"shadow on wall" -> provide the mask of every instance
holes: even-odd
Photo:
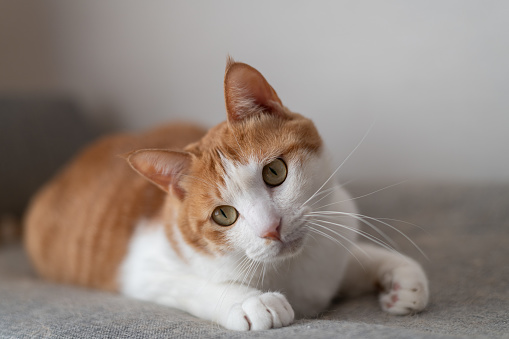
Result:
[[[83,146],[101,134],[114,129],[117,125],[114,118],[119,115],[110,107],[102,107],[94,116],[98,117],[97,121],[92,121],[71,99],[60,83],[61,72],[57,50],[57,28],[53,19],[54,12],[51,4],[26,0],[0,1],[0,204],[0,240],[15,237],[19,230],[17,226],[30,197],[67,161]]]
[[[17,217],[21,216],[30,196],[85,144],[100,134],[100,130],[83,117],[79,109],[70,100],[55,98],[37,98],[29,96],[0,98],[0,159],[0,188],[0,215],[10,214]]]

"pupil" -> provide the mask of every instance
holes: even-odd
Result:
[[[269,167],[269,169],[273,174],[277,176],[277,173],[273,168]]]
[[[224,211],[222,210],[224,209],[220,209],[221,212],[225,219],[227,219],[227,217]]]

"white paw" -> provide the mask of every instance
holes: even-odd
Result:
[[[233,305],[229,312],[225,327],[229,329],[241,331],[258,330],[264,330],[286,326],[292,323],[294,319],[294,312],[291,306],[283,295],[276,292],[271,292],[248,298],[241,303]]]
[[[428,303],[429,296],[428,283],[426,277],[420,266],[405,266],[394,269],[391,273],[386,274],[382,282],[382,286],[384,290],[380,295],[380,303],[383,310],[391,314],[398,315],[405,315],[422,311]]]

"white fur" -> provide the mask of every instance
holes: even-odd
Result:
[[[225,204],[234,206],[240,213],[236,223],[226,231],[229,243],[234,247],[230,253],[213,257],[198,253],[186,244],[175,226],[177,241],[185,260],[180,259],[166,238],[162,225],[145,220],[140,221],[132,240],[119,277],[121,291],[126,295],[163,304],[184,310],[196,316],[217,322],[228,328],[238,330],[254,330],[274,328],[288,325],[293,321],[294,313],[300,316],[313,315],[323,310],[337,293],[345,276],[349,277],[346,286],[358,279],[367,280],[366,272],[361,272],[351,260],[351,252],[368,266],[369,273],[378,278],[390,277],[390,286],[397,280],[400,287],[412,290],[420,283],[426,295],[408,298],[399,292],[400,305],[390,305],[387,298],[393,301],[393,291],[389,291],[387,297],[382,296],[381,303],[397,313],[408,313],[408,307],[418,310],[422,309],[427,302],[427,283],[424,275],[412,278],[412,272],[423,272],[415,262],[408,260],[402,262],[401,256],[382,250],[385,263],[390,263],[380,276],[377,272],[378,263],[369,266],[370,253],[380,254],[369,247],[351,247],[356,233],[349,231],[340,233],[345,238],[339,238],[325,229],[320,230],[341,241],[343,246],[328,238],[311,232],[305,216],[315,199],[303,205],[327,179],[331,172],[327,159],[324,155],[311,154],[301,163],[287,159],[288,171],[287,179],[282,185],[272,188],[264,184],[261,171],[265,164],[251,160],[246,166],[222,160],[227,174],[221,193]],[[332,211],[356,213],[356,209],[346,192],[340,188],[332,188],[333,183],[328,183],[322,189],[331,189],[332,195],[321,195],[320,205],[340,201],[344,202],[332,206]],[[264,239],[259,236],[267,226],[282,217],[281,236],[282,242]],[[341,223],[355,230],[357,226],[356,219],[342,216]],[[410,270],[397,270],[403,265]]]

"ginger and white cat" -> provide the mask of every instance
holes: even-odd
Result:
[[[324,310],[338,293],[355,294],[375,290],[376,285],[381,286],[380,304],[384,311],[400,315],[423,310],[429,301],[427,277],[418,263],[394,251],[377,246],[356,242],[359,221],[364,221],[346,191],[333,183],[327,153],[319,134],[310,120],[285,108],[274,90],[257,70],[245,64],[229,60],[224,81],[227,120],[207,132],[192,125],[170,125],[139,135],[116,135],[99,140],[75,159],[34,197],[26,219],[25,243],[34,264],[42,276],[55,281],[104,289],[174,307],[235,330],[259,330],[287,326],[298,316],[312,316]],[[383,244],[382,240],[367,236],[374,243]]]

